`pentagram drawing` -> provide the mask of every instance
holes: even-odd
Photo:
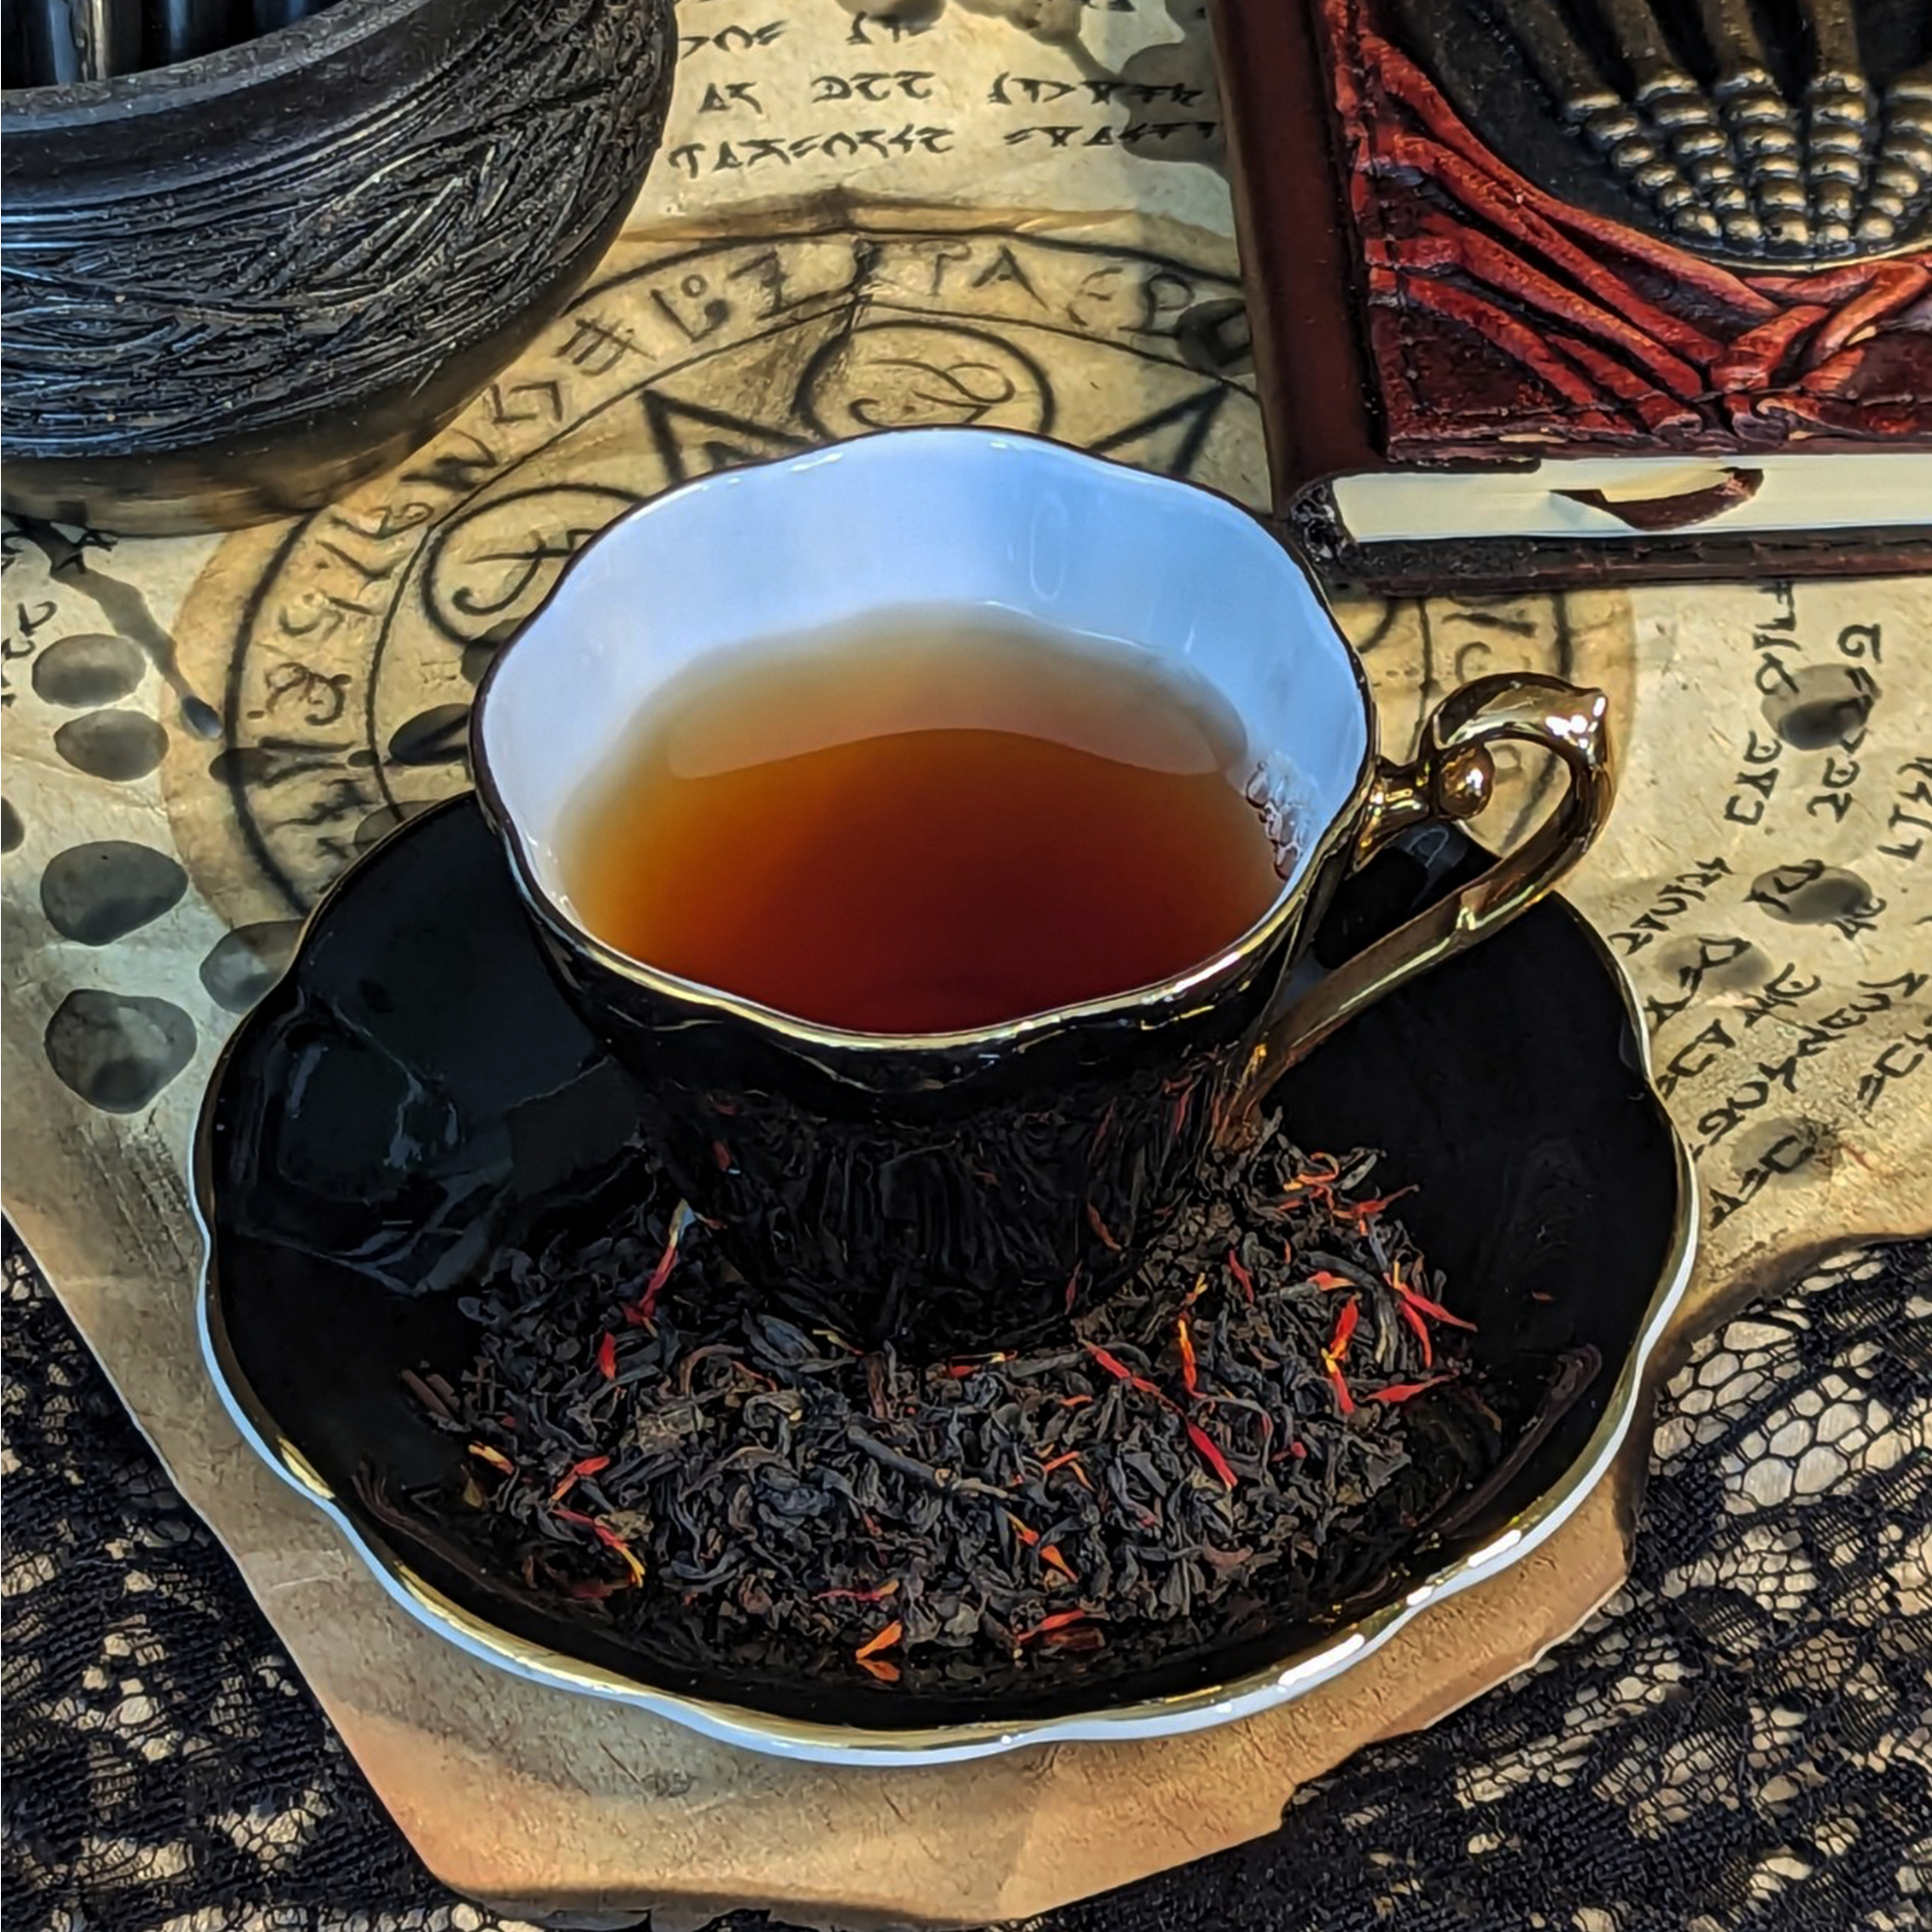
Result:
[[[466,740],[470,698],[493,651],[541,603],[569,558],[623,510],[693,477],[887,427],[950,424],[1032,431],[1260,502],[1266,471],[1235,279],[1160,252],[998,229],[847,230],[735,237],[686,248],[621,246],[602,277],[455,426],[399,471],[288,530],[231,541],[193,591],[178,626],[188,676],[222,712],[221,746],[180,746],[164,775],[177,846],[202,892],[234,926],[286,925],[386,830],[467,784]],[[880,540],[891,541],[892,506],[882,504]]]

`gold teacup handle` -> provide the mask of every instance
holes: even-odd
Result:
[[[1351,872],[1368,862],[1399,833],[1430,821],[1466,821],[1486,807],[1494,791],[1494,768],[1488,748],[1500,741],[1520,741],[1554,753],[1566,766],[1567,786],[1563,800],[1520,849],[1339,966],[1266,1029],[1251,1058],[1238,1113],[1249,1114],[1285,1072],[1360,1012],[1402,984],[1491,935],[1543,897],[1581,858],[1599,832],[1613,803],[1614,767],[1604,693],[1538,674],[1514,673],[1476,679],[1443,700],[1425,725],[1418,756],[1407,765],[1380,760],[1349,863]]]

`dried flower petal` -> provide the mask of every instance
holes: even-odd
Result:
[[[560,1501],[580,1478],[596,1474],[609,1466],[612,1458],[607,1455],[595,1455],[581,1460],[570,1467],[552,1491],[550,1499],[553,1504]]]
[[[1222,1452],[1205,1431],[1189,1419],[1184,1426],[1191,1442],[1226,1487],[1231,1490],[1236,1486],[1237,1478]]]
[[[1095,1204],[1087,1203],[1086,1216],[1095,1235],[1107,1249],[1113,1252],[1121,1252],[1121,1244],[1108,1227]]]
[[[1327,1369],[1327,1377],[1333,1389],[1340,1414],[1346,1416],[1353,1413],[1356,1406],[1340,1368],[1330,1363]]]
[[[1474,1323],[1453,1313],[1439,1304],[1423,1296],[1413,1288],[1405,1286],[1398,1289],[1406,1303],[1427,1315],[1471,1332],[1476,1331]]]
[[[1090,1612],[1081,1607],[1048,1614],[1037,1623],[1026,1631],[1017,1633],[1018,1641],[1024,1644],[1088,1619]]]
[[[1176,1320],[1176,1338],[1180,1361],[1183,1386],[1191,1397],[1199,1394],[1196,1357],[1186,1316],[1182,1315]]]
[[[1251,1274],[1241,1262],[1235,1249],[1230,1248],[1227,1255],[1227,1266],[1241,1289],[1245,1300],[1252,1305],[1255,1298],[1255,1285]]]
[[[626,1310],[626,1318],[640,1325],[653,1320],[659,1297],[671,1274],[683,1235],[696,1217],[688,1202],[680,1200],[671,1218],[663,1250],[634,1311]]]
[[[592,1527],[599,1541],[619,1555],[623,1561],[631,1574],[633,1582],[640,1584],[644,1581],[646,1573],[642,1564],[626,1542],[606,1524],[594,1522]]]
[[[899,1587],[898,1580],[893,1579],[874,1588],[832,1588],[814,1593],[813,1601],[848,1600],[859,1602],[871,1602],[884,1600],[897,1592]]]
[[[1359,1303],[1352,1298],[1343,1307],[1339,1313],[1324,1356],[1331,1368],[1338,1364],[1345,1354],[1359,1321]]]
[[[1383,1211],[1395,1202],[1416,1191],[1413,1182],[1385,1195],[1339,1207],[1336,1211],[1339,1217],[1349,1220],[1359,1227]]]
[[[1420,1381],[1390,1384],[1368,1395],[1367,1401],[1386,1404],[1400,1404],[1438,1385],[1447,1378],[1438,1377]]]
[[[882,1652],[895,1646],[901,1640],[903,1633],[902,1623],[897,1619],[889,1623],[855,1651],[855,1661],[862,1663]]]

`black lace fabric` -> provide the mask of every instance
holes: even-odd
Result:
[[[1027,1932],[1911,1932],[1932,1926],[1932,1245],[1852,1254],[1710,1337],[1672,1386],[1656,1423],[1651,1485],[1629,1586],[1578,1636],[1512,1682],[1429,1732],[1374,1748],[1295,1797],[1275,1838],[1032,1922]],[[495,1928],[504,1923],[446,1892],[417,1862],[330,1731],[213,1539],[177,1497],[44,1285],[11,1249],[5,1273],[4,1866],[7,1924],[92,1932],[210,1932],[307,1927],[359,1932]],[[718,1932],[769,1927],[759,1914],[737,1914]]]

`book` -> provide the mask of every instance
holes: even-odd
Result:
[[[1214,0],[1216,42],[1278,516],[1325,575],[1397,592],[1491,589],[1569,579],[1878,574],[1932,569],[1932,9],[1864,0],[1800,0],[1808,31],[1767,47],[1747,0]]]

